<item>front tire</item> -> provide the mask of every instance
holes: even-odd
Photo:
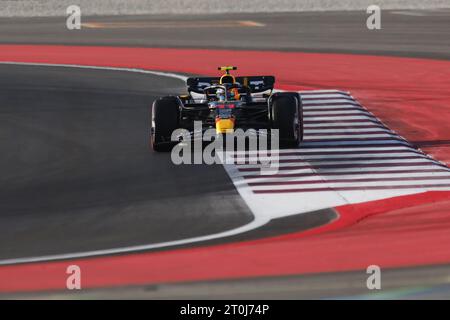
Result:
[[[152,106],[152,116],[151,135],[150,140],[152,149],[157,152],[164,152],[171,151],[173,147],[178,143],[171,140],[171,136],[174,130],[176,130],[179,126],[179,116],[180,114],[179,101],[177,97],[163,97],[155,100]]]

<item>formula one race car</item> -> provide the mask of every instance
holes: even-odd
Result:
[[[170,151],[179,141],[173,141],[172,133],[177,129],[183,128],[194,136],[194,121],[201,121],[203,131],[208,129],[215,128],[217,135],[226,135],[239,128],[244,130],[253,129],[257,131],[261,129],[279,129],[279,144],[281,148],[298,146],[303,138],[303,111],[300,93],[294,92],[281,92],[273,93],[275,80],[274,76],[245,76],[235,77],[229,72],[238,68],[231,67],[221,67],[217,69],[226,72],[220,77],[193,77],[187,79],[187,95],[161,97],[154,101],[152,108],[151,144],[154,151]]]

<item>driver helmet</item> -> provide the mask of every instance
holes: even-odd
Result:
[[[220,88],[218,88],[216,92],[216,95],[219,101],[225,101],[225,93],[224,89]]]

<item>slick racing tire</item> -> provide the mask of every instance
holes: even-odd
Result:
[[[280,148],[288,148],[297,147],[303,138],[303,125],[301,101],[293,95],[281,95],[277,96],[274,96],[272,100],[272,129],[279,129],[279,144]]]
[[[151,137],[150,139],[151,143],[151,147],[154,151],[163,152],[171,151],[173,147],[178,143],[171,141],[171,136],[174,130],[176,130],[179,126],[179,119],[180,111],[178,97],[169,97],[158,98],[152,105],[152,114]]]

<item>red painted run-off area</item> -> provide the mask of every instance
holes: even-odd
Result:
[[[363,269],[372,264],[389,267],[450,263],[450,192],[432,192],[337,208],[341,218],[326,226],[306,232],[267,239],[216,246],[80,260],[0,267],[0,292],[65,288],[66,269],[69,264],[77,264],[83,269],[83,287],[91,287],[215,279],[312,273]],[[142,68],[148,69],[213,75],[218,65],[238,65],[240,74],[275,74],[280,89],[339,89],[349,91],[386,124],[439,160],[450,163],[450,61],[336,54],[176,49],[4,45],[0,47],[0,61],[35,62]]]

